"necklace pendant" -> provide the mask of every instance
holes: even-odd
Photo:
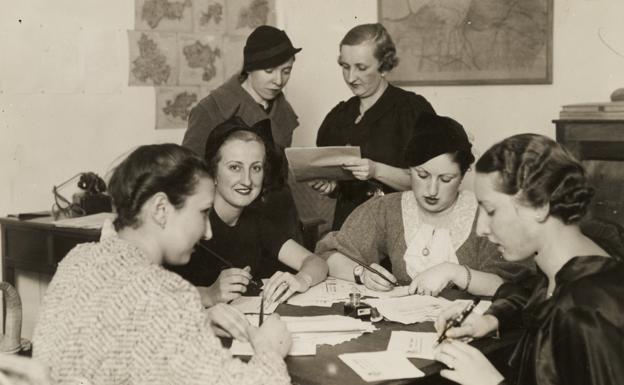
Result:
[[[430,253],[430,249],[429,251],[428,247],[424,247],[422,250],[422,255],[424,256],[428,256]]]

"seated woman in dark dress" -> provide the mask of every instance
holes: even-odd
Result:
[[[590,203],[592,192],[581,164],[560,145],[547,137],[531,134],[511,136],[490,148],[476,164],[475,192],[480,204],[478,232],[497,244],[505,259],[511,261],[534,259],[539,269],[539,274],[523,284],[504,283],[496,293],[494,302],[485,315],[470,315],[460,327],[450,329],[446,334],[449,338],[481,337],[498,329],[501,333],[518,322],[525,329],[510,362],[515,373],[513,383],[525,385],[540,384],[577,384],[589,385],[624,384],[624,367],[621,363],[624,356],[624,288],[624,264],[619,260],[609,256],[605,250],[581,232],[578,223]],[[456,340],[450,340],[437,347],[436,358],[452,369],[440,371],[442,376],[463,384],[500,384],[505,382],[502,376],[477,349]],[[463,308],[453,307],[444,312],[436,322],[436,330],[443,330],[447,320],[457,315]]]
[[[262,199],[261,192],[270,188],[270,181],[265,179],[265,175],[270,175],[269,167],[274,156],[270,122],[263,120],[250,127],[237,117],[233,117],[220,124],[209,134],[205,148],[205,159],[215,177],[216,190],[214,208],[209,215],[214,238],[201,243],[211,251],[201,248],[197,248],[188,265],[174,269],[198,288],[205,306],[231,301],[246,292],[251,279],[271,278],[263,290],[268,303],[277,300],[283,301],[296,292],[302,292],[325,279],[328,269],[326,262],[293,240],[284,223],[279,223],[251,205],[256,199]],[[210,251],[228,260],[233,268],[220,261]]]

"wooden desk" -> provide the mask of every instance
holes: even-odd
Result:
[[[55,271],[58,263],[75,244],[99,240],[100,230],[93,230],[57,227],[51,224],[52,218],[44,218],[24,221],[11,218],[0,218],[2,240],[3,280],[15,285],[15,269],[52,275]],[[338,358],[339,354],[352,352],[385,350],[392,330],[423,331],[434,331],[432,322],[409,325],[383,321],[376,324],[380,330],[335,346],[324,345],[317,348],[317,356],[303,357],[286,357],[286,363],[294,384],[339,384],[343,385],[366,384],[356,373]],[[427,375],[423,378],[383,382],[387,384],[403,384],[414,383],[422,385],[448,383],[437,374],[441,368],[440,364],[426,359],[409,359]],[[510,335],[501,340],[487,339],[476,341],[475,345],[491,358],[504,357],[517,340],[517,335]],[[342,304],[334,304],[332,308],[308,307],[304,308],[290,305],[280,305],[277,313],[287,316],[343,314]],[[458,292],[448,292],[446,296],[453,300],[458,297]]]
[[[0,225],[2,241],[2,280],[10,283],[15,287],[15,269],[30,272],[53,275],[60,260],[78,243],[97,241],[99,238],[100,230],[55,227],[52,223],[53,219],[48,217],[29,220],[20,220],[12,218],[0,218]]]

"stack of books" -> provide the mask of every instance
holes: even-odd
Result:
[[[564,105],[560,113],[560,119],[579,120],[624,120],[624,101],[614,101],[616,102],[590,103]]]

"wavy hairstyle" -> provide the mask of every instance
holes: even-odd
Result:
[[[549,203],[549,214],[561,220],[566,224],[578,222],[586,212],[594,192],[588,183],[586,172],[582,166],[564,147],[553,140],[544,136],[535,134],[520,134],[508,138],[496,144],[486,151],[476,163],[476,171],[480,173],[499,172],[497,190],[508,195],[516,195],[523,204],[535,207],[542,207]]]
[[[114,222],[115,229],[119,230],[128,226],[136,228],[141,225],[139,214],[144,203],[155,194],[159,192],[165,193],[171,204],[178,209],[184,206],[187,197],[194,193],[200,176],[212,177],[204,161],[191,151],[176,144],[169,143],[167,144],[157,144],[140,146],[135,150],[115,168],[109,182],[109,191],[116,209],[117,216]]]
[[[383,25],[379,23],[373,23],[369,24],[360,24],[350,29],[340,42],[340,46],[347,45],[358,45],[365,42],[372,42],[375,46],[373,55],[380,63],[378,70],[381,72],[387,72],[398,66],[399,59],[396,55],[396,47],[390,35]]]

